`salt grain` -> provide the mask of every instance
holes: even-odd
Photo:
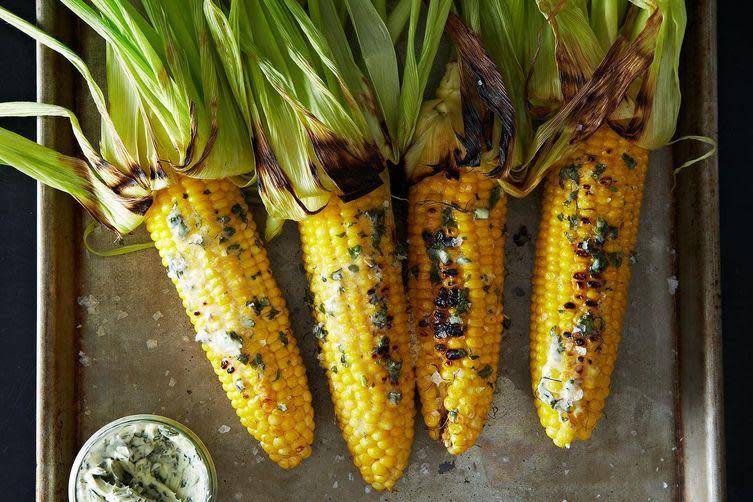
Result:
[[[175,386],[177,382],[175,378],[171,377],[168,384],[170,388]]]
[[[104,325],[99,325],[96,330],[96,334],[98,337],[102,337],[106,335],[107,333],[105,329]]]
[[[226,425],[223,425],[218,428],[218,432],[221,434],[225,434],[229,432],[231,429],[230,427]]]
[[[676,292],[678,288],[679,284],[679,282],[675,276],[670,276],[672,277],[667,278],[668,289],[670,295],[674,295]]]
[[[116,320],[120,320],[126,318],[128,315],[128,313],[122,310],[118,310],[116,313]]]
[[[154,339],[150,339],[146,341],[146,345],[149,350],[156,348],[158,345],[158,341]]]
[[[333,489],[337,489],[339,485],[338,481],[336,480],[335,480],[332,487]]]
[[[82,351],[80,351],[79,354],[79,361],[83,366],[87,367],[91,366],[92,360],[91,358]]]
[[[152,316],[153,320],[156,321],[157,321],[163,317],[164,317],[161,311],[156,311]]]
[[[79,305],[84,307],[87,309],[87,313],[92,314],[97,314],[97,306],[100,304],[97,298],[90,294],[90,295],[78,297],[77,301]]]
[[[443,380],[440,374],[436,371],[431,375],[431,381],[436,385],[440,385],[443,381]]]

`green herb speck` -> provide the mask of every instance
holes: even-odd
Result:
[[[362,250],[362,246],[358,245],[355,246],[347,249],[352,259],[355,259],[361,254]]]
[[[487,378],[488,377],[492,374],[493,370],[491,366],[487,364],[480,370],[478,372],[479,377],[483,378]]]
[[[632,170],[636,168],[637,164],[637,162],[626,152],[625,151],[622,155],[622,159],[625,163],[628,168],[628,169]]]
[[[453,212],[454,208],[452,207],[446,207],[442,210],[441,217],[442,225],[447,228],[457,228],[457,222],[454,216]]]
[[[397,391],[392,391],[388,392],[388,400],[393,404],[398,404],[402,399],[402,393]]]

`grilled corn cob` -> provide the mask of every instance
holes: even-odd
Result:
[[[412,323],[419,347],[416,364],[416,376],[424,420],[433,439],[441,438],[450,453],[457,455],[473,445],[484,425],[490,409],[496,378],[502,328],[503,254],[506,201],[497,182],[474,170],[463,169],[456,179],[448,179],[443,172],[426,178],[411,187],[409,198],[409,262],[408,287],[412,310]]]
[[[531,324],[531,374],[536,408],[548,436],[560,447],[569,447],[572,441],[588,439],[601,416],[615,362],[630,275],[630,262],[636,241],[640,208],[648,157],[648,151],[623,138],[605,124],[546,176],[542,206],[542,220],[538,238],[533,285]]]
[[[460,140],[464,130],[461,101],[460,66],[456,63],[450,63],[437,89],[436,98],[425,102],[422,106],[412,144],[405,157],[406,174],[411,185],[409,191],[409,246],[408,289],[411,306],[411,328],[416,347],[416,375],[424,420],[433,439],[441,439],[450,453],[459,455],[473,445],[482,429],[490,410],[496,377],[502,330],[503,253],[506,198],[497,182],[476,169],[458,166],[457,160],[464,155],[464,147]]]
[[[387,184],[347,204],[333,197],[325,209],[299,222],[305,265],[313,298],[312,306],[317,322],[314,333],[320,342],[320,362],[326,371],[337,417],[348,447],[364,479],[378,490],[391,489],[400,477],[407,463],[413,437],[414,381],[410,358],[406,306],[399,259],[394,243],[394,223]]]
[[[274,461],[284,468],[293,468],[310,455],[313,438],[313,411],[304,367],[295,339],[292,335],[285,302],[271,274],[268,258],[258,238],[256,228],[239,189],[227,180],[206,181],[178,176],[170,187],[156,193],[153,204],[146,216],[146,225],[183,303],[210,362],[242,423]]]

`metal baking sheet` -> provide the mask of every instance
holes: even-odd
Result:
[[[39,187],[39,255],[37,497],[43,501],[64,500],[69,468],[79,447],[101,424],[131,413],[158,413],[185,423],[206,442],[218,467],[220,500],[484,500],[722,500],[723,492],[718,245],[717,183],[715,158],[682,174],[674,191],[671,167],[694,152],[678,147],[652,153],[626,321],[610,397],[592,440],[563,451],[553,446],[540,427],[533,405],[528,366],[528,325],[531,273],[538,214],[538,196],[509,201],[506,258],[505,310],[513,325],[505,332],[493,412],[476,446],[455,459],[428,438],[419,416],[409,469],[392,493],[375,493],[363,482],[352,463],[335,421],[325,378],[316,361],[311,319],[304,303],[304,282],[297,231],[292,223],[268,248],[274,271],[287,300],[295,332],[301,343],[315,405],[316,433],[313,455],[291,472],[276,467],[240,425],[210,367],[154,250],[105,259],[88,254],[80,242],[85,218],[65,195]],[[685,95],[680,131],[716,135],[715,3],[711,0],[691,4],[682,73]],[[84,90],[66,63],[40,48],[38,62],[39,99],[74,107],[89,134],[96,138],[98,123]],[[38,24],[69,42],[98,72],[102,70],[102,48],[93,36],[52,0],[38,0]],[[39,140],[65,150],[73,144],[64,123],[44,119],[39,126]],[[106,246],[109,236],[103,232],[94,237]],[[511,238],[525,230],[532,240]],[[131,239],[147,239],[143,231]]]

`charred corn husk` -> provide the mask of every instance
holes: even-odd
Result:
[[[588,439],[601,416],[615,362],[627,297],[631,261],[636,241],[640,208],[648,157],[648,151],[623,138],[607,127],[603,126],[547,175],[545,184],[534,274],[531,321],[531,374],[536,407],[542,424],[557,446],[568,447],[575,440]]]
[[[284,299],[271,274],[269,261],[258,237],[254,223],[238,187],[226,180],[208,181],[179,177],[170,187],[155,194],[154,202],[146,217],[146,224],[169,275],[176,287],[209,360],[243,425],[261,444],[272,460],[284,468],[294,467],[311,454],[314,422],[305,369],[291,328]]]
[[[412,311],[412,324],[418,345],[416,376],[424,420],[433,439],[441,439],[451,454],[460,454],[474,444],[485,423],[491,406],[496,379],[502,329],[502,297],[504,272],[503,255],[506,200],[497,182],[476,171],[463,169],[456,178],[450,179],[443,172],[425,178],[411,187],[409,206],[409,261],[408,288]]]
[[[399,259],[394,240],[394,223],[387,184],[347,204],[334,196],[324,210],[303,220],[299,223],[305,265],[313,298],[312,307],[317,322],[315,334],[320,343],[320,363],[326,371],[338,421],[351,454],[364,479],[378,490],[391,489],[400,477],[407,464],[413,437],[414,397],[414,380],[410,358],[406,306]]]

